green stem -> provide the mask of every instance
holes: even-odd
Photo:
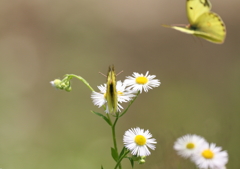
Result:
[[[106,115],[108,118],[110,122],[110,125],[113,126],[112,123],[111,119],[108,112],[107,114],[106,112]]]
[[[136,99],[137,97],[140,93],[141,92],[138,92],[134,99],[133,99],[123,113],[120,115],[117,113],[116,117],[116,121],[115,119],[113,126],[112,124],[112,133],[114,146],[115,150],[117,153],[118,154],[117,144],[116,140],[115,127],[117,122],[119,118],[120,117],[124,115],[127,111],[129,108],[133,103]],[[121,157],[118,161],[114,169],[117,169],[115,168],[119,167],[119,169],[123,168],[121,167],[121,163],[122,159],[126,156],[125,155],[129,153],[129,151],[127,152],[122,156]]]
[[[94,91],[94,90],[86,80],[80,76],[79,76],[72,74],[67,74],[66,76],[69,80],[73,78],[74,77],[80,80],[85,84],[86,84],[88,88],[92,91]]]
[[[115,169],[117,169],[118,165],[120,168],[121,164],[122,159],[131,151],[126,151],[120,158],[114,168]]]
[[[112,132],[113,140],[114,148],[117,154],[118,154],[118,151],[116,139],[115,127],[119,117],[117,113],[117,115],[113,125],[112,126]],[[123,168],[121,166],[121,163],[118,164],[119,168],[119,169]]]

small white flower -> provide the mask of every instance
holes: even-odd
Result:
[[[225,169],[225,166],[228,161],[228,155],[226,151],[220,151],[223,149],[220,147],[216,147],[216,143],[215,145],[214,143],[208,144],[209,143],[205,144],[199,149],[198,153],[194,154],[191,158],[191,159],[199,168],[204,169]]]
[[[207,143],[204,138],[201,137],[196,135],[192,135],[188,134],[189,135],[186,135],[177,139],[177,140],[174,144],[174,148],[181,157],[187,158],[193,155],[202,145]]]
[[[148,130],[144,131],[144,130],[138,127],[136,128],[130,129],[125,132],[123,140],[124,144],[127,149],[131,151],[132,155],[143,156],[149,156],[150,154],[150,150],[149,152],[148,147],[153,150],[155,149],[155,144],[157,143],[155,139],[150,137],[152,137],[152,135]]]
[[[99,108],[105,104],[106,103],[106,99],[105,98],[104,93],[100,93],[93,91],[91,95],[92,100],[93,100],[94,105],[98,106]]]
[[[134,77],[129,76],[125,77],[128,78],[123,82],[128,86],[130,87],[128,88],[138,91],[140,91],[141,94],[143,89],[146,92],[148,92],[148,90],[154,88],[152,87],[156,87],[160,86],[161,83],[160,82],[158,79],[153,79],[157,76],[153,75],[148,75],[149,72],[147,70],[146,75],[141,74],[134,72],[132,76]]]
[[[118,99],[118,111],[120,112],[123,108],[119,103],[127,102],[131,100],[132,100],[133,97],[135,97],[135,93],[126,89],[126,85],[120,81],[117,81],[116,87]],[[108,107],[106,103],[107,103],[106,96],[106,91],[107,85],[106,84],[98,86],[98,90],[99,88],[100,92],[92,92],[91,97],[95,106],[101,107],[106,104],[106,113],[109,113]]]
[[[122,103],[123,102],[127,102],[131,100],[133,100],[131,99],[137,95],[135,95],[136,93],[137,92],[133,91],[126,89],[126,84],[121,82],[122,81],[118,81],[116,87],[118,95],[118,102]]]

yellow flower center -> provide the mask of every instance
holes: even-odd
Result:
[[[104,93],[104,98],[106,98],[106,93]]]
[[[191,149],[195,148],[195,145],[192,143],[188,143],[186,146],[187,149]]]
[[[146,138],[145,137],[141,135],[137,135],[135,138],[135,143],[141,146],[146,144]]]
[[[118,95],[121,95],[119,96],[123,95],[123,92],[118,91],[118,93],[117,91]]]
[[[137,77],[136,79],[136,83],[141,84],[146,84],[148,81],[149,80],[145,77]]]
[[[212,159],[214,156],[214,154],[211,150],[207,149],[208,150],[204,150],[202,153],[202,156],[207,159]]]

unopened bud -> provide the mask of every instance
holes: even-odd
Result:
[[[50,82],[52,86],[58,89],[59,89],[59,88],[61,84],[61,80],[59,79],[55,79],[55,80]]]
[[[139,161],[139,164],[144,164],[146,161],[145,162],[146,156],[142,156]]]

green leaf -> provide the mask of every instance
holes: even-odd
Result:
[[[121,157],[124,153],[125,153],[126,149],[124,146],[123,149],[121,151],[119,156]]]
[[[110,121],[107,117],[100,113],[94,111],[90,111],[93,113],[101,117],[111,126],[111,122]]]
[[[102,165],[101,168],[102,169],[104,169]]]
[[[113,158],[117,163],[118,160],[118,156],[117,151],[113,148],[111,146],[111,154]]]
[[[134,160],[130,157],[128,157],[129,160],[133,169],[134,166]]]

